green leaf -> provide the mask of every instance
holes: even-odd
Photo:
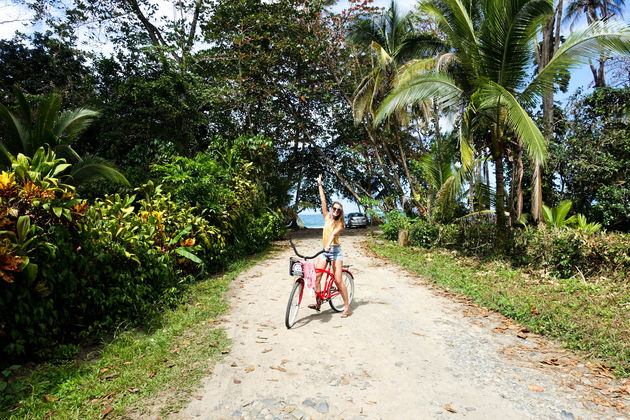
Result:
[[[180,248],[175,249],[175,252],[180,255],[198,264],[202,264],[203,262],[202,260],[193,254],[188,251],[184,248],[180,247]]]
[[[55,215],[60,218],[62,216],[62,212],[64,210],[60,207],[53,207],[52,210]]]
[[[182,231],[169,241],[168,245],[172,245],[177,243],[181,237],[191,231],[192,227],[190,225],[185,228]]]
[[[17,235],[20,243],[24,243],[26,241],[28,234],[30,230],[30,217],[26,215],[24,215],[19,217],[17,224]]]

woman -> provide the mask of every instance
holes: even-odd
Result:
[[[344,227],[344,217],[342,204],[337,201],[334,202],[329,213],[327,207],[326,200],[321,181],[322,177],[321,173],[317,179],[322,211],[324,218],[323,241],[323,245],[325,252],[322,257],[318,258],[316,265],[317,272],[316,276],[315,289],[317,293],[321,293],[321,287],[320,283],[322,275],[322,270],[326,267],[327,259],[331,261],[335,284],[340,292],[346,307],[340,317],[345,318],[349,315],[349,308],[347,290],[342,280],[342,271],[343,259],[341,247],[339,241],[339,235]],[[321,301],[318,296],[316,304],[309,305],[310,308],[320,311]]]

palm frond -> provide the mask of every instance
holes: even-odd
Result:
[[[401,66],[396,75],[392,80],[392,86],[395,86],[405,84],[411,81],[415,77],[434,70],[436,66],[436,59],[432,57],[433,58],[418,59],[412,60]]]
[[[70,144],[75,141],[79,134],[81,134],[92,122],[99,114],[97,111],[86,109],[64,111],[57,119],[52,132],[66,144]]]
[[[113,167],[113,165],[105,160],[94,156],[86,156],[79,162],[73,165],[70,174],[75,184],[79,184],[84,183],[95,178],[104,178],[109,180],[127,186],[131,186],[123,174]]]
[[[0,143],[2,143],[3,155],[9,159],[9,161],[4,163],[10,164],[11,160],[10,155],[14,155],[22,150],[23,144],[28,142],[29,132],[19,119],[7,108],[2,104],[0,104],[0,120],[4,125],[4,130],[0,135]]]
[[[509,127],[522,142],[532,158],[540,162],[545,162],[547,155],[547,142],[538,127],[514,96],[503,87],[496,83],[490,81],[478,92],[480,101],[479,111],[483,111],[492,110],[493,113],[498,107],[503,108],[505,121]]]
[[[536,98],[541,95],[544,90],[553,88],[554,80],[558,74],[566,74],[571,70],[585,63],[594,56],[599,56],[602,51],[608,50],[626,55],[630,53],[630,28],[623,22],[615,20],[597,21],[580,31],[575,32],[568,37],[541,72],[540,71],[519,97],[522,103],[529,105],[534,103]]]
[[[463,92],[457,85],[453,78],[446,74],[442,73],[432,73],[419,76],[400,86],[397,86],[385,99],[380,106],[375,117],[374,124],[377,124],[390,115],[397,109],[403,107],[422,101],[434,100],[439,101],[442,106],[449,106],[457,103],[461,100]]]

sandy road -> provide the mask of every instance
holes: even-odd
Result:
[[[326,305],[320,314],[303,306],[291,331],[284,327],[284,314],[292,282],[288,275],[288,259],[292,252],[287,244],[285,251],[245,272],[233,282],[227,297],[231,305],[224,324],[232,343],[231,351],[215,368],[186,408],[171,417],[175,419],[230,419],[234,418],[289,419],[301,418],[364,419],[412,419],[465,417],[475,419],[557,419],[630,418],[628,395],[611,393],[623,384],[582,364],[569,353],[543,339],[529,335],[525,339],[517,337],[518,328],[496,314],[490,314],[463,301],[450,297],[394,265],[368,255],[361,245],[366,230],[346,231],[341,238],[345,259],[355,277],[356,290],[350,318],[343,319]],[[305,253],[312,253],[320,248],[321,229],[294,234],[296,246]],[[556,360],[550,364],[540,363],[546,360]]]

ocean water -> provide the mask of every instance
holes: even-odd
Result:
[[[322,214],[300,214],[299,216],[302,221],[307,228],[323,228],[324,224],[324,219]]]

